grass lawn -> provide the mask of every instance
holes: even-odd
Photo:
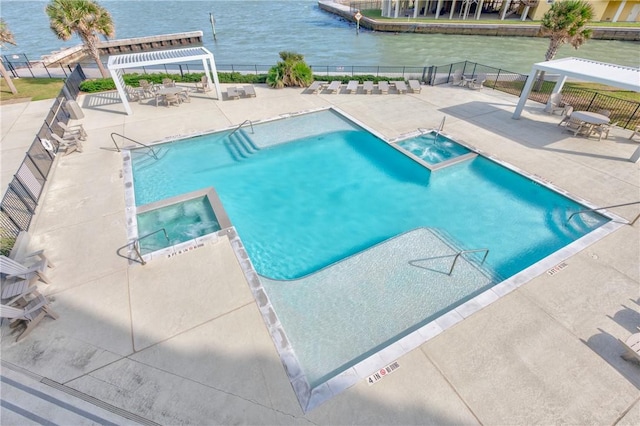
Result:
[[[9,103],[33,101],[55,98],[61,90],[65,79],[35,78],[25,78],[11,79],[18,91],[16,95],[12,94],[4,79],[0,77],[0,105]]]

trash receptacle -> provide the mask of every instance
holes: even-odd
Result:
[[[82,119],[84,118],[84,114],[82,110],[78,104],[75,100],[69,100],[64,103],[64,108],[65,112],[69,115],[71,119]]]

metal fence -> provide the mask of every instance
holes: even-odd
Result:
[[[58,136],[62,136],[62,129],[55,125],[59,122],[68,123],[70,116],[65,109],[66,102],[75,100],[78,96],[80,83],[86,78],[80,64],[67,77],[65,84],[56,98],[43,124],[26,153],[25,157],[9,185],[0,203],[0,237],[11,239],[17,237],[19,232],[28,230],[44,186],[53,164],[54,159],[59,147],[58,143],[52,140],[51,134],[55,132]]]

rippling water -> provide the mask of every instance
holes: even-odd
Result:
[[[124,38],[202,30],[204,34],[204,45],[214,53],[217,64],[260,65],[273,65],[279,60],[278,52],[285,50],[300,52],[311,66],[379,65],[384,66],[398,65],[415,66],[440,65],[467,60],[519,72],[529,72],[532,63],[543,60],[549,39],[542,38],[409,34],[396,34],[366,31],[356,34],[355,25],[318,8],[316,0],[271,1],[267,0],[241,1],[139,1],[114,1],[104,0],[98,2],[110,11],[115,22],[117,38]],[[60,48],[78,45],[80,41],[76,38],[66,42],[57,39],[49,28],[48,19],[44,11],[46,1],[24,1],[2,0],[2,16],[14,34],[18,46],[5,46],[2,54],[25,53],[31,61]],[[631,66],[640,66],[637,42],[591,40],[577,51],[567,45],[561,48],[557,58],[575,56]],[[215,15],[217,39],[214,43],[209,16],[210,11]]]

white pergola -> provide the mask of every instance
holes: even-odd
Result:
[[[556,60],[541,62],[534,64],[526,82],[512,118],[517,119],[519,118],[536,79],[536,75],[538,71],[544,71],[550,74],[558,74],[558,79],[552,93],[559,93],[561,90],[567,78],[571,78],[584,81],[590,81],[637,92],[640,92],[640,68],[617,65],[577,58],[566,58]]]
[[[165,50],[116,55],[110,56],[108,63],[108,68],[113,79],[123,104],[128,115],[132,115],[132,111],[129,104],[123,76],[123,69],[140,68],[147,66],[189,62],[190,61],[202,61],[204,71],[206,76],[213,76],[217,99],[221,99],[221,91],[213,54],[204,47],[193,47],[188,48]]]

